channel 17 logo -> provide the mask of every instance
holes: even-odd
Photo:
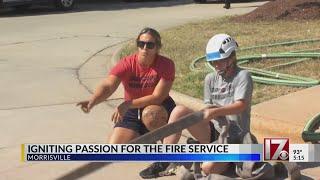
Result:
[[[264,138],[264,160],[277,160],[288,161],[289,159],[289,139],[287,138]]]

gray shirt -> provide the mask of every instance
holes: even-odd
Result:
[[[248,104],[247,108],[239,114],[228,115],[224,117],[220,117],[212,120],[216,129],[220,132],[221,128],[221,122],[226,122],[226,118],[231,124],[237,126],[230,126],[229,132],[235,135],[241,132],[250,132],[250,121],[251,101],[253,89],[253,85],[252,80],[250,73],[246,70],[239,68],[237,68],[234,76],[227,79],[225,79],[220,75],[215,72],[208,74],[205,79],[204,90],[204,104],[210,104],[219,106],[223,106],[231,104],[238,100],[246,100]]]

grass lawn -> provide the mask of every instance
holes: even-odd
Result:
[[[207,42],[212,36],[218,33],[227,33],[236,39],[241,48],[257,45],[299,40],[320,38],[320,20],[300,21],[277,21],[246,23],[239,23],[231,21],[231,17],[223,17],[225,18],[213,19],[184,25],[160,32],[162,37],[163,47],[161,50],[161,54],[174,60],[176,67],[176,77],[173,88],[175,90],[194,97],[203,99],[203,81],[205,76],[210,70],[204,67],[201,62],[199,66],[201,70],[194,72],[190,71],[189,66],[192,61],[196,58],[204,55]],[[255,104],[287,94],[303,89],[304,87],[294,87],[275,85],[269,85],[254,83],[253,104]],[[292,65],[274,69],[272,71],[302,76],[320,80],[320,58],[308,60]],[[320,42],[308,43],[287,46],[279,46],[272,48],[262,48],[245,51],[238,51],[236,56],[240,57],[249,55],[279,52],[316,49],[315,52],[320,52]],[[255,67],[260,69],[264,69],[280,63],[280,59],[270,59],[260,61],[247,64],[245,65],[249,67]],[[126,45],[121,53],[121,57],[130,54],[136,50],[135,43],[132,41]],[[281,60],[282,64],[285,60]]]

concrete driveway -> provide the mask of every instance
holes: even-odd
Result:
[[[233,9],[227,10],[223,9],[221,4],[194,4],[188,0],[131,3],[115,2],[107,3],[103,2],[79,4],[77,8],[71,12],[63,13],[44,8],[34,8],[28,12],[20,13],[5,11],[0,12],[0,106],[0,179],[55,179],[79,166],[84,163],[20,163],[20,144],[25,143],[104,143],[112,128],[112,124],[109,117],[114,107],[122,98],[122,92],[118,90],[109,102],[98,106],[89,114],[85,114],[75,107],[75,103],[88,98],[90,93],[101,79],[106,75],[108,67],[112,65],[111,56],[123,43],[135,37],[140,29],[146,26],[150,26],[161,30],[189,22],[220,16],[247,13],[264,2],[233,4]],[[119,163],[106,167],[101,170],[89,175],[84,179],[99,179],[103,178],[114,179],[121,177],[127,179],[139,179],[137,172],[147,164],[145,163],[135,163],[125,164]],[[127,173],[123,173],[125,167]],[[92,61],[93,57],[98,60]]]

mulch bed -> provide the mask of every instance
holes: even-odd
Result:
[[[253,11],[247,14],[240,16],[234,18],[233,21],[238,22],[266,21],[271,20],[301,20],[320,19],[320,0],[275,0],[267,3],[259,7]]]

